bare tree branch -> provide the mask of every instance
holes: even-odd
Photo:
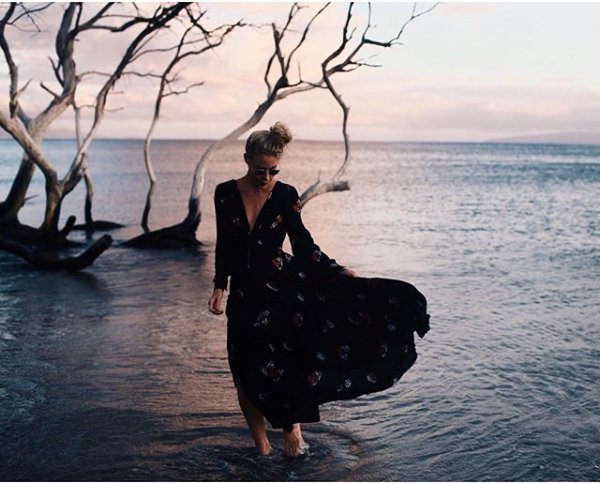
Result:
[[[60,95],[54,97],[53,99],[43,112],[38,115],[34,121],[35,127],[41,131],[45,131],[48,125],[64,112],[70,105],[79,81],[77,77],[75,63],[73,59],[74,45],[74,40],[69,38],[69,31],[73,22],[76,9],[76,4],[70,4],[64,12],[59,29],[56,36],[55,45],[58,61],[54,66],[55,75],[62,88]]]
[[[181,12],[186,6],[179,3],[172,6],[157,8],[154,16],[130,43],[121,60],[109,78],[102,87],[97,96],[93,122],[91,127],[84,139],[69,169],[62,182],[66,193],[70,192],[76,185],[80,178],[80,168],[83,161],[83,155],[87,150],[104,116],[108,95],[110,91],[119,79],[127,67],[135,58],[139,51],[140,46],[144,44],[148,37],[152,37],[159,30],[163,28]]]
[[[329,191],[336,191],[349,189],[349,185],[340,179],[346,172],[350,159],[350,145],[347,127],[350,109],[332,83],[331,77],[338,72],[346,73],[354,71],[361,67],[376,67],[376,65],[353,59],[367,44],[386,48],[397,44],[407,25],[417,18],[432,10],[436,5],[421,12],[416,13],[416,4],[414,4],[410,18],[404,23],[396,36],[387,41],[376,41],[368,38],[367,34],[371,28],[371,4],[368,5],[368,19],[359,43],[335,66],[329,67],[330,63],[344,52],[352,38],[356,28],[349,33],[349,27],[352,17],[353,3],[350,3],[347,13],[346,21],[342,30],[342,39],[338,47],[322,62],[322,79],[319,83],[323,82],[326,86],[342,110],[343,117],[342,122],[342,133],[344,141],[345,152],[344,161],[329,183],[316,182],[306,190],[301,197],[303,204],[319,194]]]
[[[308,35],[308,33],[314,21],[327,9],[331,2],[328,2],[320,9],[316,13],[307,24],[303,31],[303,33],[297,45],[293,48],[288,57],[286,65],[285,71],[288,72],[290,67],[291,62],[294,55],[301,47],[305,41]]]
[[[9,91],[10,100],[9,101],[9,109],[11,117],[15,117],[18,107],[17,93],[18,91],[18,68],[14,61],[10,47],[6,39],[6,27],[16,9],[16,3],[11,3],[4,16],[0,21],[0,47],[2,50],[9,69],[10,84]]]
[[[385,47],[389,47],[399,40],[403,33],[406,27],[413,21],[419,17],[428,13],[435,9],[439,5],[439,1],[430,7],[420,12],[416,12],[417,3],[413,3],[413,9],[411,15],[405,22],[400,29],[398,33],[394,38],[387,42],[378,42],[373,40],[365,39],[368,43]]]
[[[52,6],[52,3],[47,3],[41,5],[37,7],[31,7],[23,8],[23,12],[15,17],[13,22],[16,24],[22,17],[27,17],[29,21],[35,28],[35,32],[40,32],[43,30],[37,25],[36,18],[37,14],[47,9]]]
[[[177,96],[187,94],[193,89],[197,87],[203,86],[205,83],[203,80],[202,82],[194,83],[189,85],[182,89],[177,90],[173,90],[170,88],[169,92],[164,95],[165,98],[169,96],[173,95]]]
[[[179,8],[180,4],[168,5],[159,5],[150,16],[141,15],[140,11],[137,5],[133,4],[137,14],[136,16],[117,14],[107,14],[108,10],[119,3],[111,2],[105,5],[100,11],[89,20],[79,26],[74,30],[73,35],[76,36],[82,32],[90,30],[106,30],[115,33],[123,32],[138,24],[146,25],[151,25],[155,20],[159,18],[166,12],[176,7]],[[108,19],[126,19],[126,21],[118,25],[100,24],[97,22]]]
[[[51,163],[45,156],[38,145],[38,143],[32,138],[28,132],[17,119],[6,117],[4,113],[0,110],[0,126],[14,138],[21,146],[28,155],[44,173],[46,177],[56,179],[57,174]]]
[[[55,99],[60,97],[61,96],[53,91],[42,82],[40,84],[40,87],[54,97]]]

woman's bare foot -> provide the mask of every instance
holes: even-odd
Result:
[[[238,387],[238,400],[243,414],[245,418],[255,443],[255,447],[260,455],[265,456],[269,455],[271,451],[271,446],[267,437],[263,416],[257,408],[251,403],[242,387]]]
[[[267,439],[265,439],[261,441],[255,441],[255,446],[258,452],[261,456],[268,456],[271,452],[272,449],[270,443]]]
[[[308,446],[304,441],[301,433],[301,429],[299,424],[294,424],[291,432],[283,431],[284,439],[284,448],[286,455],[292,457],[296,457],[305,454]]]

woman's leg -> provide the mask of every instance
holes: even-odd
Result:
[[[263,415],[260,412],[249,400],[243,388],[238,387],[238,399],[240,407],[248,425],[257,449],[261,455],[267,455],[271,452],[271,447],[267,437]]]
[[[284,445],[285,453],[289,456],[294,457],[299,456],[305,453],[309,446],[304,442],[301,432],[300,424],[294,424],[291,432],[283,431],[284,439]]]

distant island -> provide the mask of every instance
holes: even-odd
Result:
[[[490,139],[483,142],[496,143],[527,143],[550,144],[600,144],[600,132],[560,132],[556,133],[522,136],[516,136]]]

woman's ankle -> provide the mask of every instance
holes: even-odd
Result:
[[[287,456],[295,457],[300,456],[306,453],[308,446],[305,442],[302,435],[301,428],[299,424],[294,424],[291,431],[283,430],[284,442],[284,450]]]
[[[269,455],[272,449],[269,440],[266,438],[262,439],[255,439],[255,446],[259,454],[263,456]]]

